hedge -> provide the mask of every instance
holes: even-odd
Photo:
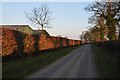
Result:
[[[14,30],[13,30],[6,28],[0,28],[1,32],[2,30],[2,35],[0,37],[0,41],[2,42],[2,46],[1,44],[0,48],[2,48],[2,52],[0,52],[1,57],[2,56],[11,55],[22,55],[26,54],[29,55],[36,51],[46,50],[50,49],[54,49],[63,47],[70,46],[78,45],[80,44],[80,40],[76,40],[68,39],[60,37],[48,36],[50,37],[48,37],[44,35],[34,34],[35,35],[31,34],[28,34],[24,33]]]
[[[111,40],[113,41],[108,41],[100,42],[96,42],[95,44],[106,49],[116,51],[120,51],[120,40]]]

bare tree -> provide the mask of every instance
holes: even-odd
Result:
[[[50,22],[52,18],[51,17],[50,13],[51,13],[47,5],[45,4],[40,7],[36,7],[29,13],[25,12],[26,15],[29,20],[30,21],[35,24],[41,27],[43,31],[45,27],[46,28],[50,27]]]

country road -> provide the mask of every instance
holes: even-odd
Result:
[[[95,66],[95,62],[93,58],[93,55],[91,49],[91,45],[89,44],[85,44],[87,45],[84,45],[81,47],[75,50],[69,54],[55,62],[51,64],[43,69],[36,72],[29,76],[29,78],[98,78],[98,76],[97,71]]]

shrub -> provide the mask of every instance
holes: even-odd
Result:
[[[49,37],[44,36],[40,36],[39,43],[39,50],[46,50],[54,48],[54,44],[51,38]]]
[[[17,47],[18,47],[17,44],[15,37],[13,32],[15,31],[10,29],[4,28],[2,28],[2,35],[0,39],[3,39],[1,40],[2,42],[2,54],[0,55],[6,56],[4,55],[9,55],[18,50]]]
[[[120,49],[120,40],[115,40],[111,41],[100,42],[94,43],[97,45],[109,50],[118,51],[120,50],[119,47]]]
[[[33,53],[35,50],[34,45],[35,41],[33,36],[30,34],[24,34],[24,36],[25,36],[23,41],[24,43],[24,53],[29,54]]]

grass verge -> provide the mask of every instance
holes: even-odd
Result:
[[[94,45],[92,45],[92,48],[95,55],[95,59],[96,63],[100,78],[118,78],[118,54],[114,52],[108,51],[100,47],[98,47]]]
[[[8,62],[2,64],[2,77],[5,78],[22,78],[29,75],[34,72],[38,70],[38,69],[42,69],[43,68],[49,64],[55,61],[68,54],[74,50],[81,46],[81,45],[79,46],[69,47],[58,50],[51,52],[46,52],[45,54],[41,54],[37,56],[32,57],[28,57],[24,59],[18,61],[14,61]]]

